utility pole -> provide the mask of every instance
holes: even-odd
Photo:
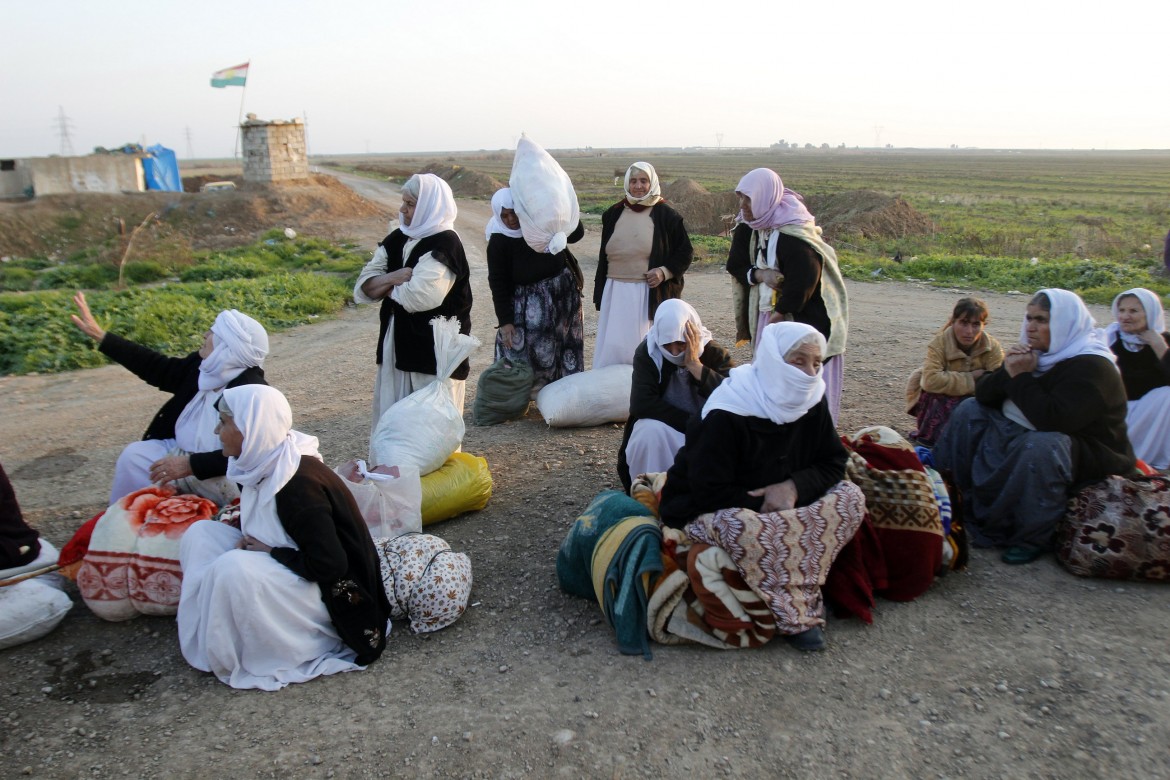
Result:
[[[721,150],[724,136],[724,132],[717,132],[716,135],[717,146],[717,150]]]
[[[69,118],[65,115],[63,107],[59,105],[59,112],[56,118],[57,132],[60,142],[60,156],[73,156],[74,152],[72,145],[70,132],[73,124]]]

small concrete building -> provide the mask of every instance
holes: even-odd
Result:
[[[262,183],[294,179],[308,178],[310,174],[308,164],[304,125],[300,119],[264,121],[257,119],[254,114],[249,114],[246,121],[241,125],[243,158],[243,177],[245,181]]]
[[[140,156],[127,154],[94,154],[80,157],[56,157],[13,159],[0,159],[0,198],[7,199],[69,193],[112,193],[145,191],[146,187],[142,160]]]

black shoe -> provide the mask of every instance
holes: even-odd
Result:
[[[1001,559],[1005,564],[1014,565],[1025,565],[1033,562],[1043,555],[1044,549],[1033,547],[1014,546],[1009,548],[1001,555]]]
[[[827,644],[823,630],[818,626],[796,634],[788,635],[784,635],[784,640],[797,649],[806,652],[821,651],[826,649]]]

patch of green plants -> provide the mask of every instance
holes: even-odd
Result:
[[[714,236],[703,234],[690,234],[690,238],[694,251],[694,262],[701,264],[721,264],[726,262],[731,244],[730,238],[722,236]]]

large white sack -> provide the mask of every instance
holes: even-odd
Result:
[[[436,380],[394,404],[382,414],[371,439],[371,450],[375,465],[414,466],[421,477],[441,467],[450,455],[460,448],[465,431],[462,413],[453,402],[450,375],[481,343],[473,336],[459,333],[458,319],[437,317],[431,321],[434,338],[437,372]]]
[[[580,220],[579,204],[571,179],[559,164],[542,148],[522,134],[515,154],[509,185],[525,241],[537,252],[560,253],[567,245],[567,234],[575,230]]]
[[[602,368],[570,375],[544,386],[539,392],[536,401],[538,408],[548,425],[555,427],[586,427],[615,422],[622,422],[628,420],[632,373],[632,365],[614,364]]]
[[[0,649],[11,647],[38,639],[53,630],[63,619],[73,604],[69,596],[54,586],[42,581],[43,578],[35,578],[0,589]]]

